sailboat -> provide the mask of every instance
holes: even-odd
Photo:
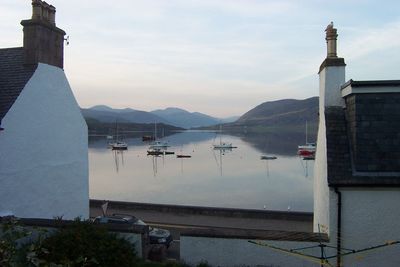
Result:
[[[308,125],[306,120],[306,141],[305,145],[299,145],[298,148],[298,155],[312,159],[315,157],[316,145],[315,143],[309,143],[308,140]]]
[[[109,143],[109,148],[110,146],[112,150],[127,150],[128,148],[128,147],[127,143],[119,139],[118,130],[118,124],[116,121],[116,134],[115,141],[111,143]]]
[[[148,155],[173,154],[172,152],[168,152],[164,150],[171,146],[165,141],[157,140],[157,124],[155,123],[154,141],[150,144],[148,152]]]
[[[216,149],[229,149],[238,148],[234,146],[233,147],[232,143],[230,143],[222,142],[222,138],[220,133],[220,141],[219,144],[213,144],[213,148]],[[222,124],[220,124],[220,132],[221,134],[222,132]]]

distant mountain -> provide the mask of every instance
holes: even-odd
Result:
[[[117,121],[123,123],[155,123],[153,122],[168,124],[172,124],[164,119],[154,114],[144,111],[135,110],[127,108],[125,109],[113,109],[107,106],[103,105],[99,105],[91,108],[85,109],[80,109],[85,119],[94,119],[100,122],[108,123]]]
[[[162,109],[155,110],[150,112],[164,119],[174,126],[185,128],[192,128],[197,127],[214,125],[220,123],[221,120],[202,113],[196,112],[189,112],[185,110],[178,108],[171,107],[161,110]]]
[[[220,122],[225,123],[229,123],[237,121],[240,117],[241,116],[233,116],[229,117],[220,119]]]
[[[142,123],[122,122],[118,121],[118,132],[120,136],[125,137],[141,137],[144,135],[154,135],[155,128],[153,123]],[[85,118],[87,125],[88,125],[89,135],[93,136],[114,135],[116,134],[116,122],[101,122],[95,119],[91,118]],[[176,133],[176,131],[183,130],[182,128],[160,123],[157,128],[157,136],[165,136]]]
[[[114,111],[114,109],[112,109],[112,108],[105,105],[97,105],[95,106],[94,106],[88,109],[91,109],[89,110],[104,111]]]
[[[316,121],[317,117],[318,109],[318,97],[313,97],[306,99],[302,100],[288,99],[281,100],[262,103],[251,110],[247,112],[238,119],[235,123],[248,125],[263,124],[269,125],[273,124],[278,125],[284,125],[288,124],[292,125],[301,123],[302,124],[306,121]]]
[[[224,124],[223,129],[226,131],[242,133],[246,132],[261,133],[265,132],[276,133],[280,132],[305,134],[305,130],[306,122],[308,122],[308,131],[311,138],[315,137],[317,131],[318,121],[318,97],[312,97],[304,100],[286,99],[282,100],[265,102],[259,105],[242,115],[239,119],[232,123],[228,123]]]
[[[129,123],[154,123],[154,122],[167,124],[186,129],[197,127],[215,125],[221,123],[226,123],[235,121],[239,116],[220,119],[198,112],[189,112],[183,109],[172,107],[164,109],[160,109],[149,112],[131,109],[132,108],[115,109],[105,105],[97,105],[90,108],[83,108],[81,109],[83,116],[87,119],[94,119],[99,122],[103,122],[107,123],[115,121]]]

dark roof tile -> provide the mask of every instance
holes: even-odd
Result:
[[[327,151],[327,165],[328,183],[330,187],[341,186],[400,186],[400,173],[392,172],[393,173],[375,172],[357,172],[354,167],[350,145],[350,138],[348,132],[344,108],[340,107],[329,107],[325,109],[326,127]]]
[[[7,113],[29,80],[32,76],[37,66],[36,65],[27,67],[23,66],[23,55],[24,51],[22,47],[17,48],[10,48],[0,49],[0,122],[4,117]]]

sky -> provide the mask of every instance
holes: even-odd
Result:
[[[225,117],[241,115],[263,102],[281,99],[303,99],[318,95],[318,68],[326,56],[325,28],[332,20],[338,31],[338,56],[346,58],[346,79],[363,80],[400,79],[400,1],[352,0],[295,0],[126,0],[114,1],[48,0],[57,10],[55,23],[69,35],[70,44],[64,47],[64,69],[79,105],[84,108],[102,104],[117,108],[130,108],[147,111],[169,107],[179,107],[192,112],[197,111],[217,117]],[[31,0],[0,0],[0,48],[22,46],[23,36],[20,21],[31,17]]]

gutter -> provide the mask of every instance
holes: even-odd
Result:
[[[338,197],[337,204],[337,267],[343,266],[341,264],[341,215],[342,201],[342,197],[341,193],[336,186],[334,189]]]

